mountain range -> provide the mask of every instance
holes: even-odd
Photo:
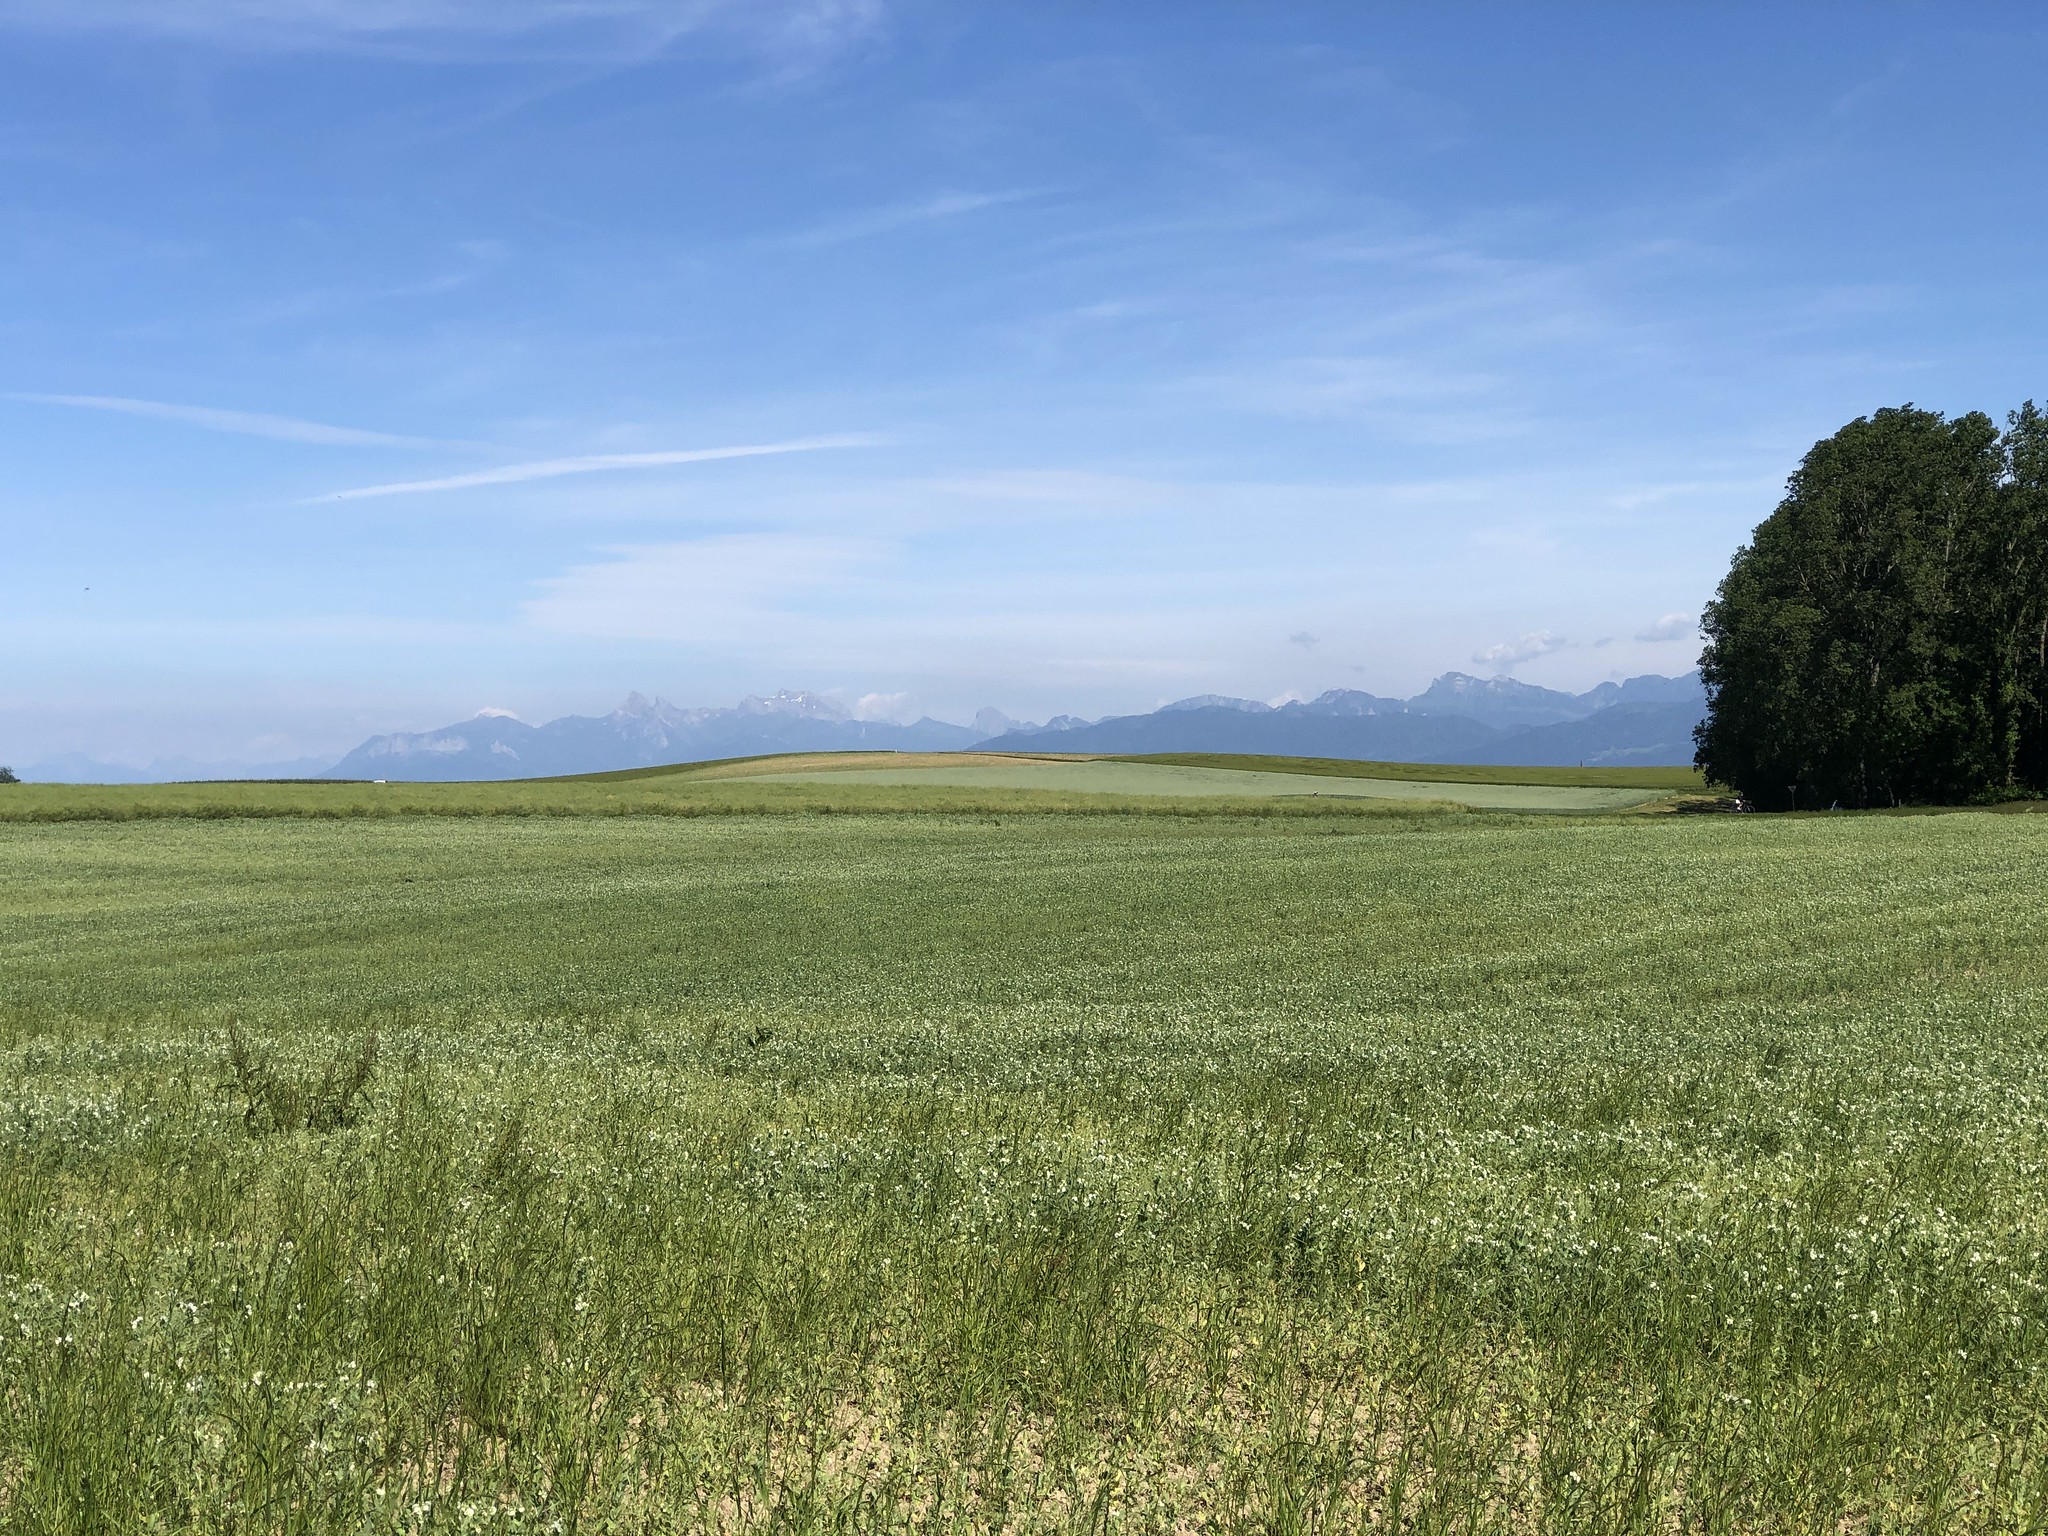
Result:
[[[1692,763],[1692,728],[1705,714],[1705,696],[1696,672],[1677,678],[1648,675],[1570,695],[1503,677],[1481,679],[1453,671],[1410,700],[1386,698],[1355,690],[1332,690],[1315,699],[1272,706],[1251,700],[1199,695],[1148,714],[1116,717],[1061,729],[1015,729],[986,744],[1004,750],[1133,753],[1166,752],[1263,753],[1391,761],[1548,766],[1660,766]]]
[[[27,765],[21,776],[44,781],[113,782],[272,777],[454,781],[539,777],[784,752],[857,750],[950,751],[985,746],[994,750],[1104,753],[1217,752],[1318,756],[1372,760],[1542,766],[1689,764],[1705,700],[1698,676],[1642,676],[1573,694],[1499,677],[1483,679],[1452,671],[1407,700],[1344,689],[1277,705],[1214,694],[1185,698],[1148,713],[1087,720],[1063,714],[1041,723],[1016,721],[993,709],[982,709],[969,726],[928,718],[906,724],[858,719],[834,699],[801,690],[748,698],[731,708],[682,708],[635,693],[604,716],[567,716],[536,726],[496,709],[436,730],[373,736],[334,764],[317,759],[258,764],[215,764],[163,758],[139,770],[73,756]]]
[[[1647,675],[1573,695],[1501,677],[1482,679],[1450,672],[1410,700],[1384,698],[1356,690],[1333,690],[1313,700],[1276,705],[1209,694],[1178,701],[1153,712],[1088,721],[1064,714],[1044,723],[1019,722],[986,708],[969,727],[926,717],[908,724],[856,719],[834,700],[802,690],[749,698],[732,708],[682,708],[635,693],[604,717],[568,716],[537,726],[495,711],[438,730],[372,737],[327,771],[335,778],[445,780],[534,777],[783,752],[855,750],[948,751],[984,746],[996,750],[1129,753],[1190,751],[1267,753],[1399,761],[1556,765],[1580,763],[1654,765],[1690,763],[1692,727],[1705,711],[1697,674],[1675,679]]]

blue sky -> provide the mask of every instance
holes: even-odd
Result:
[[[494,706],[534,719],[607,709],[630,688],[710,705],[785,686],[835,690],[875,714],[1137,710],[1190,693],[1410,692],[1449,667],[1568,687],[1693,664],[1692,616],[1812,440],[1882,404],[1999,410],[2048,393],[2047,210],[2039,191],[2048,11],[2036,5],[921,3],[863,0],[0,0],[0,759],[334,756],[371,731],[436,725]]]

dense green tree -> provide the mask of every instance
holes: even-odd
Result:
[[[2004,785],[2038,792],[2048,788],[2048,417],[2030,401],[2010,415],[2002,446],[2005,476],[1998,492],[1998,508],[1981,544],[1979,585],[1986,594],[1984,646],[1992,671],[1991,710],[2008,773]]]
[[[1702,621],[1709,714],[1697,732],[1699,766],[1759,806],[1772,809],[1957,801],[2048,790],[2048,420],[2031,403],[2011,414],[2004,434],[1981,412],[1952,419],[1907,405],[1860,418],[1814,446],[1790,481],[1785,498],[1737,556]]]
[[[19,782],[18,778],[10,768],[0,765],[0,784],[11,784]]]

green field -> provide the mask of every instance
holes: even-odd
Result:
[[[877,810],[799,786],[715,786],[729,815],[536,796],[519,815],[448,812],[491,786],[447,786],[439,814],[339,810],[318,796],[444,791],[344,785],[240,815],[229,793],[163,819],[14,820],[0,832],[0,1527],[10,1531],[2018,1531],[2048,1522],[2048,827],[2035,817],[1512,817],[1345,802],[1184,801],[1178,814],[1005,815]]]

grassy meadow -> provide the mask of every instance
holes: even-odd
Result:
[[[2035,817],[1516,817],[1391,804],[1180,803],[1175,813],[1008,814],[1053,802],[820,800],[814,786],[698,789],[745,797],[713,815],[606,803],[512,815],[209,811],[141,817],[24,815],[0,824],[0,1520],[8,1532],[1331,1531],[2019,1531],[2048,1524],[2048,824]],[[484,786],[378,786],[402,796],[476,795]]]

